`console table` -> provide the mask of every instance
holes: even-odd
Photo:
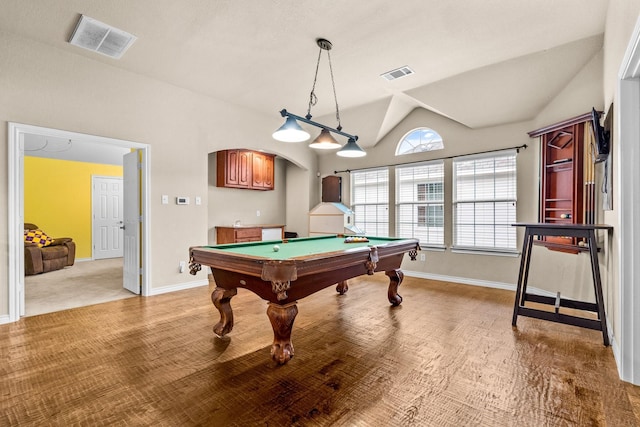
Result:
[[[609,340],[606,321],[600,272],[597,254],[596,230],[605,230],[609,232],[614,228],[609,225],[578,224],[539,223],[516,223],[512,226],[525,227],[525,233],[513,312],[512,325],[516,327],[517,315],[530,317],[602,331],[605,346],[609,346]],[[589,250],[596,303],[592,303],[562,298],[559,291],[556,298],[526,293],[531,254],[534,236],[572,237],[585,239],[585,248]],[[599,319],[594,319],[559,313],[559,307],[564,307],[597,313]],[[555,306],[554,312],[524,307],[526,301]]]

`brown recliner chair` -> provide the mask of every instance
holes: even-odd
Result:
[[[76,246],[72,239],[67,237],[53,239],[53,242],[46,246],[40,247],[35,243],[25,242],[25,275],[34,275],[60,269],[74,264]],[[25,223],[24,226],[25,230],[35,230],[39,228],[35,224]]]

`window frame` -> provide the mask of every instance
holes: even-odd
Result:
[[[430,152],[444,149],[444,141],[441,135],[435,130],[426,126],[422,126],[413,129],[404,134],[396,146],[395,156],[402,156],[406,155]],[[421,141],[416,145],[411,144],[407,138],[415,133],[419,133],[422,132],[431,132],[438,137],[425,142]],[[401,152],[401,150],[405,144],[413,147],[412,149]],[[440,146],[434,148],[430,148],[430,145],[439,142]],[[425,147],[422,149],[417,149],[421,147]],[[417,137],[421,140],[423,138]]]
[[[517,150],[512,149],[495,152],[455,157],[452,162],[452,252],[479,252],[512,256],[518,256],[517,235],[517,230],[510,225],[517,222]],[[478,197],[476,193],[479,181],[475,165],[473,175],[473,189],[474,195],[470,197],[460,197],[459,192],[460,174],[458,168],[462,162],[479,162],[493,159],[494,165],[490,180],[493,184],[493,196]],[[459,230],[461,226],[460,215],[462,206],[473,206],[473,222],[465,224],[472,229],[474,242],[478,240],[481,229],[492,229],[493,245],[479,244],[468,244],[468,242],[460,242]],[[507,170],[501,173],[506,175],[504,180],[500,180],[500,184],[506,184],[506,190],[496,194],[496,161],[500,159],[508,159],[513,162],[512,170]],[[483,215],[478,213],[478,208],[483,206],[486,208],[488,204],[493,207],[487,210],[493,213],[493,222],[481,222],[477,219]],[[506,206],[506,222],[498,222],[496,212],[500,210],[498,204]],[[497,241],[499,237],[498,229],[502,229],[505,244],[501,245]]]
[[[429,161],[395,166],[395,233],[396,237],[418,238],[422,247],[445,249],[445,235],[446,223],[444,202],[446,189],[444,177],[444,160],[438,160]],[[412,175],[411,179],[402,178],[403,171],[409,171]],[[424,224],[420,226],[421,208],[425,210]],[[407,214],[408,206],[412,221],[402,220],[403,216]],[[441,214],[434,216],[429,214],[430,210],[439,209]],[[416,177],[420,168],[428,168],[421,173],[427,177]],[[430,187],[437,190],[438,185],[440,191],[429,191]],[[403,194],[414,197],[404,198]],[[405,231],[410,228],[410,236]],[[426,189],[423,193],[420,188]]]

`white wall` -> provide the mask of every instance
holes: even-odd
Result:
[[[624,55],[640,13],[640,0],[628,0],[624,1],[610,1],[607,15],[604,44],[603,75],[603,85],[604,109],[606,114],[613,114],[613,123],[617,122],[616,111],[610,111],[610,106],[619,99],[618,89],[618,76]],[[619,200],[626,195],[620,193],[620,184],[617,179],[620,174],[618,162],[612,161],[612,179],[613,201],[612,210],[604,212],[603,222],[613,226],[611,250],[611,264],[616,267],[607,271],[607,280],[612,284],[609,290],[613,307],[608,312],[614,334],[614,339],[621,336],[622,324],[621,309],[619,305],[621,296],[621,286],[618,268],[621,256],[618,252],[621,233],[625,231],[620,229],[620,210]],[[614,128],[611,138],[611,158],[615,160],[620,142],[619,137]],[[631,314],[627,313],[630,319]]]

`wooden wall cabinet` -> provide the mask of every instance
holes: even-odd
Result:
[[[338,176],[328,176],[322,179],[322,202],[329,202],[342,203],[342,178]]]
[[[216,185],[220,187],[260,190],[274,190],[274,155],[246,150],[239,150],[225,150],[217,152],[216,157],[217,170]]]
[[[592,165],[591,150],[584,146],[591,143],[590,128],[591,114],[589,113],[528,133],[532,137],[540,137],[541,154],[539,223],[573,224],[592,224],[595,216],[594,187],[593,177],[591,173]],[[547,236],[542,243],[549,248],[569,252],[576,252],[582,249],[577,238],[569,237],[553,237]]]

